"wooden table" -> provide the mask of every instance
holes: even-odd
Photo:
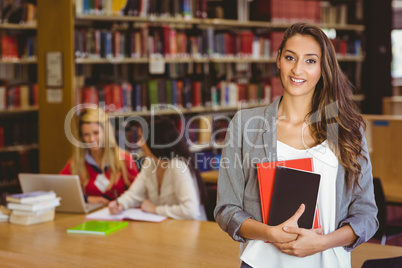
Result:
[[[361,267],[365,260],[369,259],[373,259],[388,258],[402,256],[402,247],[382,245],[378,244],[370,243],[364,243],[353,250],[351,258],[352,268],[361,268]]]
[[[168,220],[160,223],[138,222],[131,221],[128,227],[105,236],[73,234],[67,234],[65,230],[85,221],[84,215],[64,214],[56,214],[56,219],[51,222],[28,226],[23,226],[6,223],[0,223],[0,267],[33,267],[28,264],[42,265],[37,267],[168,267],[239,267],[238,256],[239,245],[220,229],[215,222]]]
[[[63,214],[57,214],[55,221],[29,226],[22,226],[5,223],[0,223],[0,267],[140,267],[239,267],[238,258],[239,245],[235,242],[213,222],[167,220],[161,223],[131,222],[128,227],[106,236],[67,234],[65,230],[86,221],[83,215]],[[364,260],[371,258],[381,258],[398,256],[402,255],[402,247],[385,246],[365,243],[352,252],[352,267],[360,268]]]

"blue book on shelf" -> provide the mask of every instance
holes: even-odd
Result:
[[[94,220],[92,221],[88,221],[68,229],[67,228],[67,233],[80,234],[105,235],[106,235],[123,228],[129,225],[127,221],[98,221]]]

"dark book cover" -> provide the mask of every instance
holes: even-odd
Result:
[[[305,211],[298,221],[298,226],[301,228],[311,229],[313,226],[320,181],[320,175],[315,173],[285,167],[277,166],[274,189],[272,197],[272,201],[268,221],[268,225],[275,226],[280,224],[292,217],[302,203],[305,205]]]

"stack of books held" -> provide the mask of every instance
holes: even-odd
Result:
[[[55,192],[51,191],[36,191],[34,192],[23,193],[10,195],[6,197],[7,205],[11,212],[9,219],[9,223],[24,225],[29,225],[43,222],[52,221],[55,215],[55,207],[60,206],[60,198],[56,196]]]

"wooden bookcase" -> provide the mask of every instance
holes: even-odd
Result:
[[[119,23],[141,23],[161,25],[177,25],[185,27],[210,27],[220,29],[249,29],[253,31],[257,29],[270,30],[283,30],[292,24],[285,23],[258,21],[252,21],[244,22],[235,20],[219,19],[187,19],[102,15],[93,15],[75,14],[73,0],[58,1],[48,0],[41,0],[38,4],[38,59],[38,81],[40,89],[39,131],[40,165],[40,172],[47,173],[58,173],[71,155],[72,149],[66,138],[64,130],[64,118],[75,104],[75,73],[77,66],[104,64],[112,64],[116,66],[128,64],[134,65],[139,64],[148,64],[152,60],[148,57],[134,58],[125,57],[116,59],[98,58],[75,58],[74,33],[77,21],[89,26],[93,22],[108,25],[114,22]],[[275,57],[261,59],[228,57],[219,57],[195,58],[190,56],[183,58],[166,58],[165,63],[250,63],[275,64]],[[45,59],[48,52],[62,52],[63,85],[59,88],[46,88],[46,76],[47,76]],[[339,31],[349,31],[363,35],[365,27],[359,24],[318,24],[322,28],[333,28]],[[183,109],[184,113],[194,114],[199,113],[234,112],[238,107],[198,107],[191,109]],[[339,62],[360,65],[365,61],[364,54],[357,56],[342,56],[338,58]],[[113,115],[120,116],[149,116],[151,112],[145,111],[139,112],[119,112]],[[359,101],[363,99],[364,94],[354,96]],[[157,114],[169,114],[169,111],[161,111]],[[51,100],[54,95],[58,96],[58,101]]]
[[[22,51],[16,50],[20,46],[25,46],[25,52],[27,52],[27,38],[31,38],[33,42],[37,27],[33,21],[28,24],[6,23],[0,23],[0,34],[2,45],[0,55],[1,80],[0,91],[1,96],[0,113],[0,204],[5,193],[11,193],[20,191],[17,174],[20,172],[37,172],[39,168],[37,163],[38,151],[38,142],[37,138],[38,110],[37,104],[33,103],[34,99],[33,86],[36,82],[36,77],[35,72],[37,60],[35,56],[26,54]],[[33,48],[32,42],[29,51],[34,53]]]

